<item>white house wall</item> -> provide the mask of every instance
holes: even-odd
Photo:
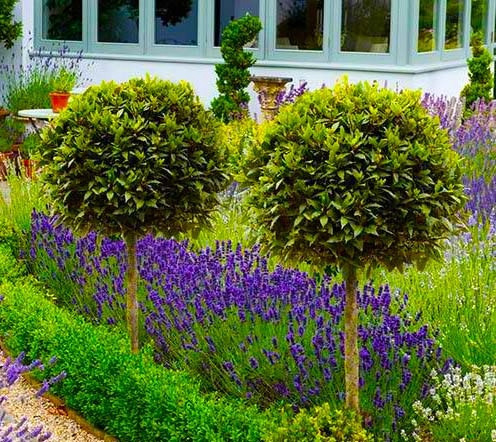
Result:
[[[426,92],[451,96],[457,96],[468,79],[466,66],[421,73],[398,73],[370,71],[305,68],[297,67],[296,62],[294,67],[271,67],[261,66],[252,68],[252,73],[256,75],[268,75],[292,77],[297,85],[302,81],[307,81],[311,89],[318,88],[323,84],[332,85],[341,75],[347,75],[351,81],[365,80],[378,82],[392,88],[420,88]],[[84,72],[84,77],[91,78],[94,85],[104,80],[124,81],[134,76],[143,76],[147,73],[174,81],[185,80],[192,83],[197,93],[206,104],[217,94],[215,83],[214,64],[155,61],[136,61],[113,59],[92,59],[82,61],[81,66]],[[27,58],[31,52],[34,17],[33,6],[33,0],[21,0],[17,7],[18,13],[22,15],[22,19],[24,26],[23,49],[23,59]],[[253,111],[256,111],[256,100],[252,100]]]

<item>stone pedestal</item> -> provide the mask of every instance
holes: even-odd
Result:
[[[280,93],[284,90],[285,85],[293,80],[292,78],[284,77],[258,76],[253,76],[249,78],[254,84],[254,89],[258,94],[261,107],[263,120],[269,121],[274,119],[278,111],[277,98]]]

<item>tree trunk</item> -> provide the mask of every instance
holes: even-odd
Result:
[[[125,235],[124,239],[127,247],[128,263],[127,274],[126,307],[126,314],[128,331],[131,345],[131,351],[136,354],[139,350],[138,329],[138,311],[137,288],[137,278],[138,274],[136,254],[136,245],[137,239],[135,233],[130,233]]]
[[[346,407],[358,414],[360,413],[359,400],[359,362],[358,339],[358,308],[356,287],[357,281],[356,269],[352,268],[346,274],[345,282],[346,284],[346,294],[344,318],[345,318],[345,378],[346,400]]]

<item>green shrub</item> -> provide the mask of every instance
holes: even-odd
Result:
[[[227,25],[222,34],[221,53],[225,63],[214,66],[218,77],[216,85],[220,95],[212,101],[211,107],[216,117],[226,122],[248,116],[249,95],[246,89],[250,82],[250,74],[249,69],[256,61],[253,54],[244,50],[245,46],[256,38],[262,28],[262,24],[259,18],[247,14],[243,17],[232,21]]]
[[[423,264],[430,258],[440,258],[445,241],[457,231],[455,223],[465,203],[464,188],[461,182],[461,159],[452,149],[447,132],[439,128],[439,121],[430,117],[420,102],[420,92],[407,91],[396,92],[366,83],[350,84],[345,78],[332,89],[325,88],[304,94],[292,105],[284,106],[272,124],[268,127],[262,144],[251,158],[252,169],[246,172],[246,181],[252,183],[248,202],[252,207],[261,242],[285,259],[306,260],[322,266],[335,265],[340,268],[346,281],[345,341],[346,402],[349,407],[358,410],[358,349],[356,344],[358,315],[355,287],[359,270],[381,266],[400,269],[405,263]]]
[[[32,158],[37,151],[40,143],[40,137],[35,131],[26,136],[19,148],[19,151],[23,159],[28,159]]]
[[[19,233],[9,221],[0,218],[0,281],[5,280],[13,280],[25,274],[26,270],[24,266],[16,261],[16,254],[19,250],[20,238]]]
[[[466,108],[470,109],[473,103],[479,99],[483,99],[488,102],[491,98],[493,86],[493,76],[491,72],[491,65],[494,58],[489,51],[484,45],[482,35],[477,33],[472,36],[471,42],[472,48],[472,57],[468,61],[469,78],[470,82],[462,90],[461,95],[466,101]]]
[[[22,35],[22,23],[14,21],[14,7],[18,0],[0,0],[0,43],[3,43],[6,48],[11,48],[16,40]]]
[[[128,259],[127,311],[129,332],[133,351],[138,349],[138,322],[136,250],[137,238],[151,231],[157,231],[173,236],[209,223],[210,217],[218,202],[218,193],[226,187],[228,180],[225,170],[225,157],[219,141],[219,125],[212,113],[205,109],[189,84],[185,82],[177,84],[148,76],[144,79],[133,79],[120,85],[114,82],[103,83],[97,87],[93,87],[70,104],[68,109],[42,133],[40,165],[44,167],[43,180],[55,213],[60,214],[60,220],[80,232],[95,230],[107,235],[121,234],[126,243]]]
[[[283,414],[283,424],[267,437],[267,442],[365,442],[369,442],[373,441],[373,437],[369,435],[362,427],[359,420],[353,413],[341,410],[331,411],[329,404],[327,402],[321,406],[314,407],[311,411],[301,410],[292,420]]]
[[[23,123],[15,119],[11,118],[7,118],[0,121],[0,153],[4,153],[10,151],[15,143],[18,143],[25,131],[25,127]]]
[[[0,278],[4,282],[0,287],[0,294],[6,298],[0,304],[0,333],[8,348],[13,352],[26,351],[28,359],[40,358],[45,362],[55,354],[58,360],[55,367],[46,366],[45,375],[56,375],[62,370],[67,371],[67,378],[55,387],[52,391],[93,424],[123,441],[143,442],[152,441],[261,441],[263,428],[268,426],[268,417],[258,412],[256,408],[247,406],[242,401],[226,400],[213,395],[201,395],[198,381],[185,373],[166,369],[154,363],[151,349],[147,347],[138,355],[133,355],[129,352],[125,337],[103,326],[99,327],[89,324],[54,305],[45,297],[35,281],[29,278],[17,283],[6,283],[0,267]],[[0,246],[0,263],[11,259],[5,249]]]

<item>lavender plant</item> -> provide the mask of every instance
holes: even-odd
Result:
[[[165,365],[192,371],[200,375],[206,387],[267,406],[282,401],[300,408],[329,401],[334,409],[342,406],[344,395],[344,338],[343,327],[345,287],[328,278],[318,281],[299,271],[278,266],[273,272],[268,269],[267,260],[258,249],[233,249],[229,242],[220,243],[213,249],[208,248],[195,253],[184,243],[148,236],[137,243],[138,270],[142,281],[140,288],[140,308],[144,315],[144,332],[155,344],[157,360]],[[379,435],[399,431],[414,400],[418,397],[432,367],[440,369],[446,364],[432,330],[407,311],[407,297],[383,287],[378,290],[368,283],[358,294],[361,323],[359,330],[360,364],[360,384],[363,410]],[[126,267],[125,246],[122,240],[100,239],[93,233],[79,240],[52,218],[36,212],[33,219],[31,258],[36,273],[56,290],[59,302],[68,305],[98,323],[120,326],[124,323],[125,279]]]
[[[11,113],[16,114],[20,110],[34,108],[46,108],[50,107],[49,93],[53,91],[55,81],[61,72],[70,72],[76,79],[76,84],[81,86],[89,83],[90,79],[86,77],[85,72],[81,67],[82,61],[81,53],[76,58],[68,56],[69,50],[68,46],[62,46],[60,49],[44,54],[40,48],[27,65],[19,66],[15,61],[15,57],[9,60],[4,58],[0,60],[0,105],[8,109]]]
[[[307,81],[303,81],[298,87],[293,84],[288,88],[290,89],[285,89],[280,92],[276,98],[276,104],[278,108],[285,104],[294,103],[295,100],[309,90]],[[259,95],[259,101],[261,101],[261,97]]]
[[[42,442],[51,438],[51,433],[43,430],[42,426],[31,427],[26,417],[15,423],[7,414],[3,406],[8,400],[9,390],[19,379],[25,373],[38,369],[43,370],[43,364],[38,359],[26,366],[23,362],[25,356],[22,352],[16,359],[6,358],[4,362],[0,366],[0,390],[4,394],[0,398],[0,442]],[[36,397],[39,397],[46,393],[52,385],[65,378],[66,374],[62,373],[44,382],[40,389],[36,392]],[[5,357],[0,350],[0,358]],[[53,364],[56,359],[52,359]],[[22,398],[17,398],[17,400],[22,400]]]
[[[447,130],[451,136],[454,136],[462,123],[462,118],[465,106],[464,100],[453,97],[451,99],[445,96],[436,96],[429,93],[423,95],[421,102],[424,108],[428,111],[430,115],[439,117],[441,127]]]

